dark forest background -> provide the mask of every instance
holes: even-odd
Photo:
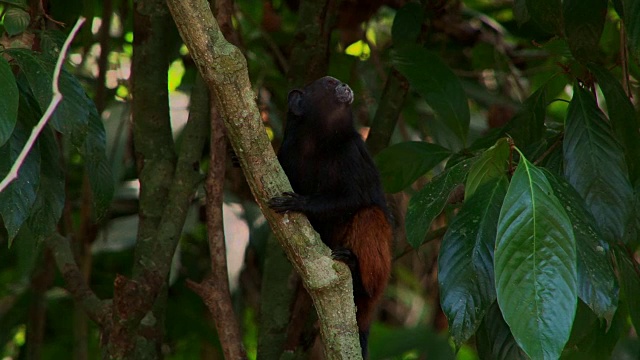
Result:
[[[223,93],[256,98],[261,123],[276,150],[282,140],[288,91],[328,74],[348,83],[356,94],[353,106],[356,123],[378,165],[395,221],[394,270],[370,333],[370,359],[636,359],[640,357],[640,167],[640,2],[629,0],[473,0],[211,1],[224,36],[245,56],[252,91],[242,93],[230,83],[210,95],[196,68],[197,61],[178,32],[179,17],[160,0],[0,0],[0,177],[6,175],[50,102],[55,61],[74,23],[81,16],[87,19],[72,43],[58,81],[63,98],[20,168],[19,177],[0,193],[0,356],[4,359],[78,359],[117,358],[219,359],[224,358],[299,359],[317,356],[319,348],[295,342],[296,353],[285,353],[292,298],[296,295],[295,276],[258,205],[242,170],[234,165],[213,100]],[[218,290],[225,294],[224,260],[228,263],[229,302],[211,300]],[[226,119],[229,143],[236,143],[232,119]],[[262,154],[238,154],[245,167]],[[225,319],[213,311],[216,304],[227,304]],[[314,333],[312,319],[303,334]]]

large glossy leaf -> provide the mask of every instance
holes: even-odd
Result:
[[[611,244],[623,240],[625,227],[630,218],[633,201],[633,192],[627,176],[627,169],[622,150],[620,146],[614,138],[607,118],[598,107],[596,101],[589,92],[576,85],[574,89],[574,95],[568,109],[565,134],[563,145],[563,154],[565,161],[565,176],[569,182],[577,191],[585,201],[589,210],[593,214],[601,232]]]
[[[441,306],[449,322],[449,331],[456,345],[460,346],[474,334],[489,307],[496,299],[493,265],[493,257],[497,224],[501,206],[508,187],[507,175],[503,173],[501,177],[492,178],[479,187],[477,192],[467,200],[451,223],[443,239],[438,260],[438,280],[440,288]]]
[[[618,270],[618,274],[621,288],[621,299],[623,303],[627,305],[629,314],[636,331],[640,331],[640,268],[633,258],[628,255],[623,248],[615,248],[615,257]]]
[[[555,194],[563,205],[572,223],[576,241],[579,296],[591,309],[598,317],[606,319],[610,323],[616,311],[618,302],[618,286],[611,261],[609,246],[598,232],[594,225],[595,221],[586,208],[584,201],[570,184],[563,179],[547,170],[543,170],[553,189]]]
[[[479,357],[483,360],[529,360],[529,358],[523,350],[519,347],[510,331],[509,327],[504,320],[497,302],[493,302],[483,319],[475,337]]]
[[[416,90],[427,102],[443,122],[460,141],[465,147],[469,128],[470,116],[468,102],[460,81],[441,59],[435,54],[420,46],[415,45],[398,48],[392,52],[392,63],[396,69],[407,78],[412,88]]]
[[[405,142],[393,145],[383,150],[375,157],[375,161],[380,173],[382,182],[386,192],[391,193],[400,192],[452,154],[450,151],[438,145],[425,142],[412,141],[414,142]]]
[[[619,81],[606,69],[596,64],[590,64],[589,68],[596,77],[606,100],[608,113],[615,133],[623,146],[625,153],[625,157],[629,172],[630,179],[633,185],[640,180],[640,120],[632,104]]]
[[[636,0],[622,0],[623,10],[623,14],[620,14],[624,21],[625,29],[630,47],[633,55],[637,60],[640,60],[640,2]]]
[[[112,199],[114,190],[114,181],[109,162],[106,155],[106,136],[103,124],[97,112],[93,111],[89,119],[89,129],[83,149],[83,154],[85,158],[85,166],[92,191],[94,202],[94,210],[97,218],[102,217],[106,212]]]
[[[430,228],[433,221],[442,211],[447,202],[450,193],[459,185],[463,183],[472,164],[477,159],[473,158],[461,162],[443,172],[433,179],[416,194],[410,199],[408,207],[405,222],[405,226],[407,237],[407,241],[415,248],[419,247],[424,241],[427,233]]]
[[[599,42],[604,26],[608,2],[607,0],[564,0],[562,4],[563,8],[564,26],[565,34],[568,40],[569,46],[575,58],[579,60],[590,60],[596,56]]]
[[[549,33],[558,34],[558,35],[562,34],[562,8],[560,0],[526,0],[527,10],[532,20],[543,30]]]
[[[4,145],[11,135],[17,119],[19,96],[18,89],[11,69],[7,61],[0,55],[0,94],[2,94],[0,97],[0,146]]]
[[[60,73],[59,86],[63,99],[52,116],[50,122],[56,130],[68,136],[72,144],[78,148],[83,145],[87,130],[87,126],[91,107],[95,108],[94,104],[86,95],[78,80],[66,71],[64,70]],[[28,82],[30,90],[40,107],[40,111],[44,113],[52,99],[52,80],[55,63],[53,58],[24,49],[8,49],[7,53],[16,60]]]
[[[465,185],[465,200],[471,197],[482,184],[494,179],[505,177],[508,165],[510,150],[510,146],[506,138],[498,140],[495,145],[485,151],[471,167]]]
[[[14,180],[0,194],[0,210],[9,238],[10,244],[20,228],[29,215],[33,204],[36,198],[36,191],[39,185],[40,165],[40,152],[36,143],[33,147],[23,163],[18,173],[18,178]],[[3,147],[0,147],[0,178],[4,178],[17,158],[20,152],[24,146],[29,135],[29,131],[18,121],[10,139]]]
[[[536,359],[558,359],[569,337],[576,309],[578,290],[575,240],[570,220],[562,205],[555,196],[551,187],[543,172],[521,156],[520,164],[514,174],[502,207],[498,224],[495,255],[496,292],[501,311],[517,342],[530,357]]]

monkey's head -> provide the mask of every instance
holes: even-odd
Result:
[[[353,124],[351,108],[351,104],[354,98],[353,92],[349,86],[330,76],[326,76],[315,81],[307,85],[302,89],[295,89],[290,92],[288,96],[288,104],[289,108],[288,117],[288,126],[300,126],[310,129],[314,129],[321,132],[317,135],[336,133],[341,131],[353,129]]]

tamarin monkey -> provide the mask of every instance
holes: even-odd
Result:
[[[292,90],[288,96],[288,113],[283,142],[278,153],[278,158],[291,183],[294,192],[270,199],[270,207],[278,212],[294,211],[304,213],[325,244],[331,248],[334,259],[345,262],[351,269],[353,279],[356,314],[363,357],[367,358],[367,338],[375,307],[387,284],[391,268],[392,229],[379,174],[361,136],[354,128],[351,106],[354,96],[350,87],[334,78],[326,76],[311,83],[300,89]]]

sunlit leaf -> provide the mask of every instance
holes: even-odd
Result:
[[[412,88],[416,90],[428,103],[437,115],[458,139],[464,147],[469,129],[470,117],[468,102],[459,79],[438,56],[424,48],[416,45],[412,46],[407,45],[393,51],[392,60],[394,67],[407,78]]]
[[[12,132],[16,123],[18,112],[19,94],[15,79],[8,63],[1,55],[0,57],[0,94],[2,94],[0,97],[0,146],[4,145],[11,135]]]
[[[476,193],[467,200],[451,223],[443,239],[438,260],[438,280],[440,288],[441,306],[449,321],[449,331],[456,345],[460,346],[473,335],[480,324],[485,313],[496,298],[493,265],[493,258],[497,224],[501,206],[508,187],[508,181],[506,175],[492,178],[481,185]]]
[[[591,93],[577,85],[574,88],[574,95],[568,109],[565,134],[563,145],[563,153],[565,161],[565,177],[586,202],[588,208],[593,215],[602,233],[609,242],[613,243],[623,240],[625,227],[630,218],[633,195],[632,189],[627,176],[627,169],[622,150],[620,146],[614,138],[607,118],[598,107]]]
[[[443,172],[433,179],[416,194],[411,199],[408,206],[405,224],[405,228],[407,236],[407,241],[415,248],[419,247],[424,241],[427,233],[430,228],[433,221],[442,211],[447,202],[450,193],[459,185],[463,183],[471,166],[476,159],[472,158],[461,162]]]
[[[577,304],[578,288],[577,284],[576,245],[570,219],[555,195],[543,172],[522,157],[512,179],[500,213],[496,242],[495,259],[496,292],[499,305],[505,320],[519,345],[532,359],[558,359],[569,337]]]

